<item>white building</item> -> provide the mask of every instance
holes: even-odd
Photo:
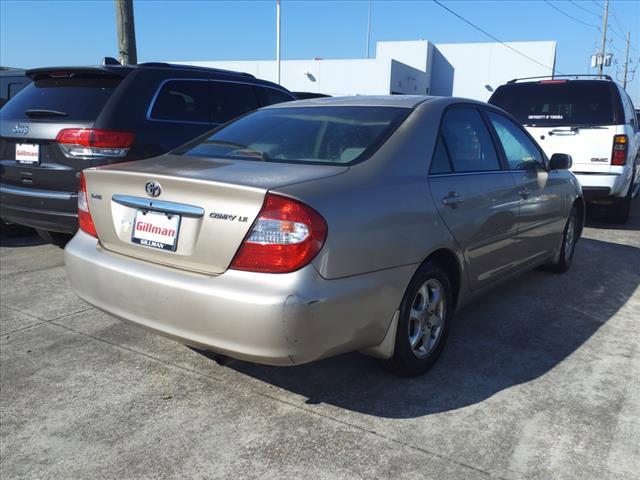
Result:
[[[316,92],[337,96],[347,95],[412,94],[453,95],[487,101],[493,89],[512,78],[551,75],[555,64],[556,41],[518,42],[507,43],[511,49],[499,43],[433,44],[427,40],[377,42],[375,59],[335,59],[285,60],[281,62],[281,84],[292,91]],[[275,60],[261,61],[203,61],[173,62],[246,72],[263,79],[277,82],[277,68]],[[531,58],[526,58],[515,51],[516,50]]]

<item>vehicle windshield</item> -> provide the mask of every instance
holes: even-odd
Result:
[[[291,108],[273,108],[256,111],[217,129],[208,137],[195,144],[191,144],[174,153],[190,156],[210,157],[249,160],[270,161],[290,163],[352,164],[367,158],[376,150],[407,116],[411,109],[395,107],[368,107],[315,106]]]
[[[557,83],[547,83],[511,84],[500,86],[488,102],[508,112],[524,125],[533,126],[590,126],[615,124],[615,117],[613,107],[613,97],[610,82],[598,81],[561,81]]]

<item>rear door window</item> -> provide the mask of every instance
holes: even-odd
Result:
[[[228,82],[221,82],[213,81],[209,83],[211,99],[211,119],[212,123],[224,123],[234,118],[251,111],[259,108],[258,100],[253,86],[247,84]]]
[[[266,106],[274,104],[286,102],[294,100],[292,96],[282,91],[273,88],[263,87],[256,87],[256,89],[261,106]]]
[[[486,112],[489,119],[502,145],[510,169],[512,170],[544,168],[544,161],[541,152],[520,127],[504,116],[493,112]]]
[[[500,87],[490,98],[489,103],[497,106],[510,113],[522,124],[533,126],[543,126],[612,125],[616,123],[616,117],[617,113],[614,109],[613,90],[609,81],[595,81],[587,80],[571,81],[556,80],[537,83],[508,84]]]
[[[441,135],[438,135],[436,146],[432,160],[430,169],[430,173],[433,174],[451,173],[452,171],[448,153],[447,152]]]
[[[98,116],[120,82],[121,77],[90,77],[79,75],[70,77],[66,76],[62,78],[46,78],[37,80],[24,87],[23,91],[9,102],[2,110],[3,118],[18,120],[32,120],[36,118],[33,114],[29,116],[26,111],[50,111],[59,112],[57,116],[49,117],[41,115],[37,118],[59,120],[95,121]]]
[[[468,172],[493,171],[502,169],[490,135],[479,112],[472,108],[456,108],[445,113],[442,124],[441,133],[451,158],[452,167],[455,172]]]
[[[185,122],[210,123],[209,100],[209,90],[208,81],[186,80],[172,80],[165,83],[162,87],[153,105],[150,118],[162,120]]]

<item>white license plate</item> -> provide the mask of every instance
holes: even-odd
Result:
[[[16,150],[15,155],[16,161],[22,164],[39,164],[39,145],[35,144],[16,144]]]
[[[137,210],[135,217],[134,226],[132,234],[132,242],[138,244],[169,251],[175,251],[177,247],[177,241],[181,218],[179,215],[156,212],[151,211]]]

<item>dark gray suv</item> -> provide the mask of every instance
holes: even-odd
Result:
[[[0,215],[4,221],[35,227],[45,240],[60,245],[64,244],[77,229],[77,197],[79,172],[89,167],[153,157],[169,151],[231,119],[260,107],[296,99],[293,95],[281,86],[257,79],[248,74],[198,67],[156,63],[148,63],[133,66],[109,65],[90,67],[65,67],[32,69],[25,74],[33,81],[0,110]]]

